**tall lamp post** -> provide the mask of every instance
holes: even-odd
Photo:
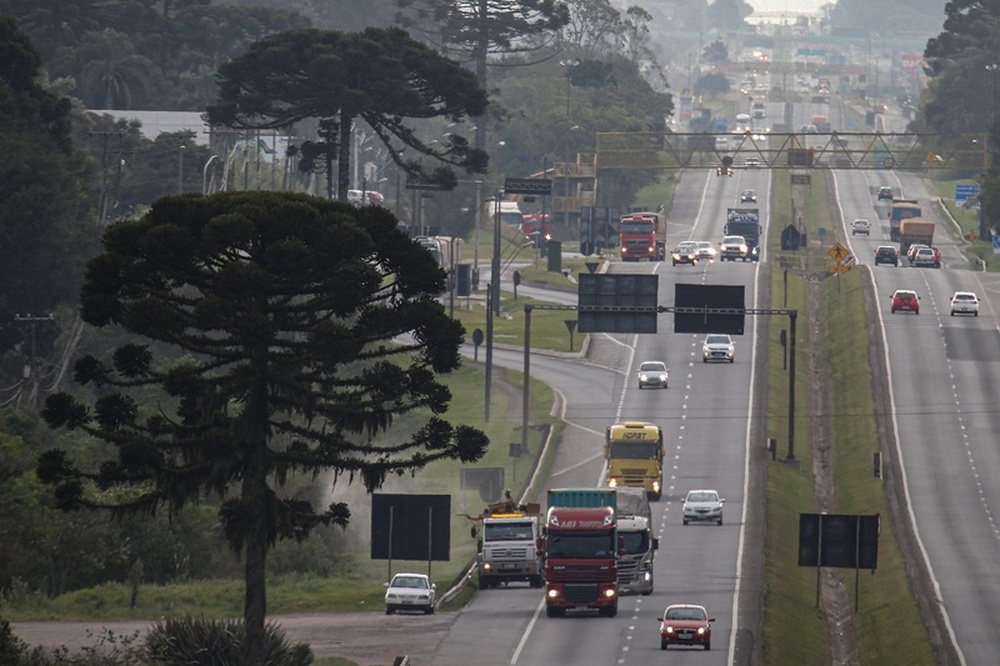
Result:
[[[1000,72],[1000,63],[985,64],[985,70],[990,73],[992,80],[991,115],[991,123],[985,134],[983,168],[983,174],[979,197],[980,204],[979,211],[979,239],[993,241],[988,233],[983,194],[983,189],[987,175],[987,164],[989,157],[989,152],[995,148],[992,144],[993,134],[996,130],[997,118],[997,77]]]
[[[570,99],[572,83],[571,76],[572,69],[579,65],[579,61],[575,59],[561,60],[558,63],[566,69],[566,102],[565,117],[567,132],[565,139],[565,145],[563,169],[564,182],[563,203],[563,223],[568,230],[570,217],[569,212],[570,195],[569,176],[569,129],[576,129],[570,127]]]

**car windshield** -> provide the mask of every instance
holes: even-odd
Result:
[[[406,576],[395,576],[390,587],[404,588],[427,589],[428,585],[427,579],[422,577]]]
[[[640,367],[640,371],[645,372],[664,372],[666,369],[665,364],[658,362],[643,362]]]
[[[706,344],[712,345],[715,344],[722,344],[726,345],[730,343],[728,336],[722,335],[709,335],[706,339]]]
[[[684,252],[695,250],[696,246],[694,243],[689,243],[685,242],[680,244],[676,248],[676,250]]]
[[[714,492],[702,491],[697,492],[692,492],[688,494],[687,501],[690,502],[713,502],[718,500],[718,494]]]
[[[700,608],[690,607],[683,607],[679,608],[668,608],[665,614],[665,618],[669,620],[706,620],[706,614],[704,610]]]

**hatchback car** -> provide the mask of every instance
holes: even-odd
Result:
[[[980,302],[977,295],[973,292],[965,291],[956,291],[952,297],[950,303],[950,313],[952,317],[958,314],[970,314],[974,316],[978,316]]]
[[[693,241],[685,241],[678,244],[671,252],[672,264],[674,267],[678,264],[688,264],[695,265],[697,262],[697,244]]]
[[[740,193],[740,203],[757,203],[757,195],[755,191],[751,189],[747,189]]]
[[[649,387],[668,388],[668,371],[665,363],[658,361],[645,361],[640,364],[637,374],[638,376],[638,389]]]
[[[892,188],[887,186],[881,186],[877,191],[876,196],[877,200],[887,200],[892,201],[894,197],[894,192]]]
[[[425,614],[433,614],[436,597],[436,585],[432,583],[427,575],[418,573],[397,573],[386,586],[385,601],[385,614],[390,615],[399,610],[406,610],[421,611]]]
[[[711,625],[716,619],[709,616],[705,608],[699,605],[685,604],[674,604],[667,607],[662,616],[657,618],[660,623],[660,642],[661,650],[665,650],[671,645],[686,645],[699,646],[706,650],[711,650]]]
[[[875,250],[874,259],[875,266],[877,266],[883,263],[887,263],[895,266],[899,266],[899,254],[897,249],[893,246],[880,246]]]
[[[861,235],[870,236],[871,224],[867,219],[856,219],[852,224],[851,231],[852,235]]]
[[[696,255],[699,260],[705,259],[710,260],[714,260],[718,253],[710,241],[696,241]]]
[[[940,253],[936,248],[928,247],[924,247],[917,250],[912,259],[912,265],[919,267],[929,267],[940,268],[941,264],[941,258]]]
[[[703,343],[703,362],[706,363],[710,361],[727,361],[733,364],[735,355],[735,346],[730,336],[726,334],[708,334]]]
[[[687,525],[691,522],[714,522],[718,525],[723,525],[723,506],[725,499],[720,497],[716,490],[707,489],[689,490],[682,505],[682,524]]]
[[[912,312],[919,315],[919,298],[915,291],[901,289],[895,291],[892,296],[891,313],[894,314],[897,312]]]

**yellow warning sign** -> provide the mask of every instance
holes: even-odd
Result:
[[[828,254],[833,260],[839,264],[849,255],[849,251],[844,246],[837,242],[828,252]]]
[[[842,266],[838,265],[839,266],[828,266],[828,273],[832,274],[841,273],[846,273],[851,269],[851,265],[846,265]]]

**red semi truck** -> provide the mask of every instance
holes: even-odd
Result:
[[[622,261],[638,261],[644,258],[653,261],[664,261],[666,256],[666,219],[664,213],[654,212],[634,212],[621,217],[619,222],[620,252]]]
[[[571,609],[596,609],[603,617],[615,617],[618,609],[618,581],[617,560],[622,547],[617,533],[616,492],[611,488],[549,489],[546,522],[545,549],[546,610],[548,618],[561,616]]]

